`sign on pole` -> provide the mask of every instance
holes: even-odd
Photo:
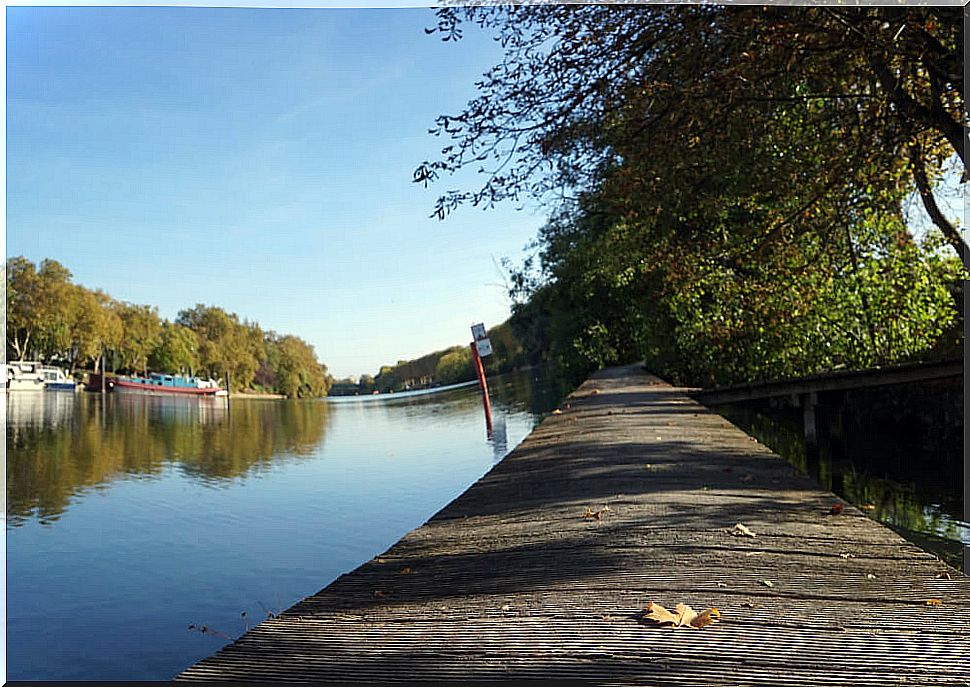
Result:
[[[492,347],[483,323],[472,325],[471,330],[477,351],[480,357],[485,357],[492,354]]]

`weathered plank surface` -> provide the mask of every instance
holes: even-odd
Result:
[[[610,684],[933,685],[970,683],[970,579],[848,506],[840,516],[827,514],[836,498],[749,437],[678,390],[632,366],[599,372],[574,393],[564,414],[549,417],[521,445],[455,501],[381,555],[185,671],[180,680],[305,681],[366,681],[547,679],[570,678]],[[648,601],[720,608],[723,620],[702,630],[655,628],[639,623],[636,614]],[[733,537],[727,532],[739,520],[756,533],[754,538]],[[612,509],[599,520],[582,518],[586,507]]]

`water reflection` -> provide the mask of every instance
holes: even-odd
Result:
[[[315,402],[272,403],[255,400],[233,401],[231,416],[224,400],[112,394],[10,393],[6,408],[7,430],[7,524],[16,526],[32,515],[51,522],[64,512],[73,496],[119,479],[156,477],[172,464],[184,473],[214,485],[261,471],[274,459],[311,455],[323,441],[329,414],[326,404]]]
[[[7,556],[8,610],[7,672],[12,680],[165,680],[219,648],[224,636],[186,632],[187,624],[206,625],[232,637],[243,631],[245,619],[265,618],[265,609],[285,609],[383,550],[464,491],[531,430],[538,419],[562,399],[527,387],[551,375],[531,371],[491,380],[496,432],[486,440],[480,395],[474,386],[421,396],[398,395],[376,402],[351,399],[347,402],[237,399],[227,408],[223,400],[89,394],[20,396],[7,409]]]
[[[404,393],[380,397],[348,397],[327,402],[236,399],[228,405],[224,399],[171,397],[129,394],[28,392],[7,394],[7,526],[17,526],[33,516],[47,523],[57,520],[76,496],[118,480],[158,478],[169,466],[211,487],[226,487],[235,479],[263,474],[276,462],[315,455],[321,449],[335,403],[346,413],[355,408],[372,424],[380,418],[429,427],[441,422],[452,422],[482,413],[478,390],[465,386],[432,393]],[[566,382],[553,368],[540,368],[490,379],[494,427],[487,441],[496,462],[510,450],[507,417],[525,412],[538,418],[552,410],[569,390]]]
[[[856,505],[871,508],[870,515],[957,567],[962,567],[962,543],[970,545],[970,524],[962,521],[962,384],[942,380],[915,385],[902,385],[847,392],[843,398],[824,400],[818,411],[818,446],[808,447],[803,439],[800,410],[766,402],[723,405],[714,409],[805,472],[818,479],[821,485]]]

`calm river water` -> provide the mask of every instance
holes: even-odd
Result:
[[[284,609],[382,551],[464,491],[531,431],[541,415],[556,407],[568,390],[562,381],[547,372],[528,371],[491,380],[495,432],[487,437],[477,386],[430,394],[321,401],[233,400],[228,411],[224,400],[42,392],[10,393],[7,399],[7,679],[169,679],[273,612]],[[189,625],[206,626],[212,632],[189,631]]]
[[[568,390],[563,380],[547,371],[530,371],[491,379],[495,427],[487,437],[477,386],[433,393],[307,401],[233,400],[230,408],[222,401],[114,395],[24,392],[7,394],[7,674],[9,679],[168,679],[272,613],[284,609],[382,551],[460,494],[527,435],[542,416],[557,406]],[[806,451],[796,411],[749,405],[716,409],[851,502],[872,505],[871,515],[958,565],[961,541],[970,543],[970,526],[961,520],[962,385],[927,384],[917,389],[850,393],[839,416],[820,416],[820,450]]]

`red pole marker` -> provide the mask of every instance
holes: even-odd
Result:
[[[476,373],[480,386],[482,392],[487,431],[490,435],[493,430],[492,425],[491,408],[486,379],[482,362],[476,343],[470,343]]]

